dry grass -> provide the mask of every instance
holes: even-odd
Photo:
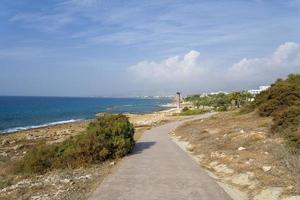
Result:
[[[273,186],[287,188],[284,192],[288,194],[300,194],[300,155],[290,153],[286,146],[283,139],[271,133],[270,129],[272,122],[271,117],[261,117],[255,112],[240,115],[235,112],[227,112],[218,114],[208,119],[194,121],[187,123],[176,129],[175,135],[180,136],[181,140],[188,141],[192,147],[193,154],[198,155],[202,155],[201,165],[206,168],[213,171],[219,176],[225,179],[229,178],[228,174],[220,173],[213,170],[210,164],[214,161],[218,161],[219,164],[224,164],[229,168],[234,170],[234,174],[239,174],[254,173],[254,179],[256,183],[254,187],[246,186],[241,186],[241,190],[249,190],[253,195],[263,187]],[[272,166],[271,170],[266,172],[261,168],[264,166]],[[243,150],[237,150],[241,147],[246,148]]]

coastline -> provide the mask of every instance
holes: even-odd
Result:
[[[4,97],[0,96],[0,135],[3,134],[12,133],[20,131],[45,127],[72,122],[94,119],[97,113],[101,112],[118,113],[145,113],[163,110],[168,108],[163,105],[172,102],[172,99],[153,99],[125,98],[71,98],[55,97],[51,98],[45,97]]]
[[[68,119],[60,121],[48,122],[38,125],[31,125],[20,127],[14,127],[3,130],[0,130],[0,139],[2,135],[3,136],[10,134],[17,134],[22,132],[26,132],[32,130],[40,130],[44,128],[50,128],[50,127],[54,128],[60,125],[66,125],[76,123],[85,122],[89,122],[95,119],[99,113],[92,118],[80,119]],[[170,102],[172,103],[164,104],[160,105],[161,109],[154,111],[139,113],[133,113],[135,112],[129,113],[122,113],[128,116],[138,116],[143,115],[143,116],[155,113],[163,112],[171,109],[175,107],[175,103],[174,102]]]
[[[36,199],[44,199],[47,197],[54,196],[58,199],[65,199],[65,197],[70,197],[67,199],[87,199],[89,195],[103,180],[114,168],[118,166],[119,160],[117,159],[109,160],[105,162],[93,165],[86,168],[70,169],[69,168],[50,171],[43,175],[21,176],[11,173],[11,165],[26,155],[28,151],[41,144],[53,144],[62,142],[71,137],[83,133],[91,120],[84,120],[75,122],[67,123],[44,127],[26,130],[0,135],[0,199],[18,199],[21,190],[29,197],[33,197]],[[149,113],[133,114],[127,113],[129,120],[135,127],[134,141],[138,141],[145,131],[165,123],[175,120],[180,120],[188,117],[177,115],[178,111],[175,107]],[[68,192],[72,189],[72,193]]]
[[[43,125],[31,126],[25,127],[15,131],[7,132],[0,132],[0,145],[5,143],[10,144],[18,143],[18,141],[35,140],[44,140],[48,143],[60,142],[71,136],[78,134],[85,130],[88,124],[98,116],[96,114],[95,118],[89,119],[82,119],[74,120],[74,119],[57,122],[48,123]],[[161,106],[165,108],[162,110],[152,112],[142,113],[134,114],[136,113],[122,113],[129,117],[130,122],[137,128],[142,127],[149,126],[149,127],[164,120],[171,119],[174,112],[176,112],[174,108],[171,103],[166,105]]]

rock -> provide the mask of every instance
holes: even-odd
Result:
[[[189,144],[186,148],[188,151],[193,152],[195,148],[193,145]]]
[[[231,180],[232,182],[233,183],[238,185],[247,186],[253,185],[257,184],[255,182],[250,180],[250,178],[248,174],[237,174],[239,175],[234,175]]]
[[[200,164],[202,162],[205,156],[206,155],[201,154],[199,156],[198,154],[195,158],[197,162],[198,161]]]
[[[226,156],[226,154],[222,152],[221,153],[217,151],[213,152],[211,154],[212,159],[213,158],[225,158]]]
[[[219,164],[221,165],[213,166],[213,168],[214,170],[219,173],[232,174],[234,173],[234,170],[229,168],[224,164]]]
[[[253,180],[255,177],[254,173],[252,172],[246,172],[246,174],[247,174],[249,179]]]
[[[5,152],[0,152],[0,156],[5,157],[7,157],[9,155]]]
[[[114,160],[112,163],[111,161],[109,165],[111,166],[114,166],[115,164]]]
[[[241,128],[240,133],[244,134],[242,133],[244,133],[246,132],[242,129]]]
[[[74,178],[77,180],[86,179],[90,179],[93,177],[89,174],[87,175],[86,175]]]
[[[208,166],[212,167],[216,166],[220,163],[218,161],[214,161],[208,164],[210,165]]]
[[[63,179],[61,180],[60,181],[60,182],[65,183],[70,183],[72,181],[69,179]]]
[[[265,139],[266,137],[264,133],[260,132],[253,132],[255,131],[251,132],[249,135],[249,138],[255,141]]]
[[[14,145],[13,149],[16,150],[23,148],[25,146],[23,144],[19,144],[15,146]]]
[[[92,177],[93,176],[89,174],[85,176],[87,180],[88,179],[91,179]]]
[[[278,200],[281,193],[282,193],[283,189],[279,187],[270,187],[266,189],[261,191],[259,194],[254,197],[254,200],[264,200],[268,199],[273,200]]]
[[[293,190],[294,188],[294,186],[292,185],[289,186],[285,189],[289,190]]]
[[[1,145],[4,145],[9,144],[9,141],[5,139],[1,141]]]
[[[250,165],[251,164],[250,160],[249,160],[245,162],[245,164]]]
[[[242,151],[246,149],[247,148],[241,147],[240,148],[239,146],[238,151]]]
[[[270,166],[263,166],[262,168],[264,172],[267,172],[271,170],[273,168]]]

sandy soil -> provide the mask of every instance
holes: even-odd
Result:
[[[235,112],[228,112],[218,114],[208,119],[199,120],[187,123],[177,129],[171,133],[176,142],[194,158],[212,177],[216,179],[223,188],[235,199],[241,200],[252,199],[258,200],[269,199],[275,200],[280,199],[300,199],[300,157],[291,153],[286,147],[282,138],[270,132],[271,118],[263,118],[254,113],[244,115],[240,115]]]

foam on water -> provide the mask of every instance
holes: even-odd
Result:
[[[70,119],[72,120],[67,120],[55,122],[47,123],[40,125],[29,126],[21,127],[10,128],[2,131],[0,131],[0,133],[10,133],[20,131],[31,129],[46,127],[51,126],[62,124],[70,123],[75,122],[83,121],[83,119]]]

